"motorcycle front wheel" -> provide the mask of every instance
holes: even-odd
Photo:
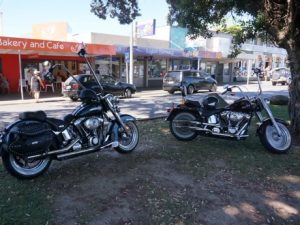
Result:
[[[51,161],[49,158],[36,160],[27,160],[22,157],[14,155],[8,152],[3,152],[2,156],[2,160],[5,167],[8,172],[12,175],[18,178],[23,179],[30,179],[38,176],[42,174],[47,170],[50,165]]]
[[[127,129],[128,135],[123,131],[120,132],[118,137],[119,143],[118,147],[114,148],[114,149],[120,153],[128,153],[134,150],[136,147],[138,143],[139,139],[139,131],[137,126],[135,122],[133,121],[129,121],[125,123],[125,125]]]
[[[197,133],[193,130],[189,129],[190,123],[190,121],[194,121],[197,119],[196,118],[192,113],[188,112],[179,112],[171,119],[169,124],[170,130],[174,137],[179,140],[183,141],[187,141],[192,140],[197,136]]]
[[[266,123],[262,124],[261,131],[260,139],[264,147],[269,151],[273,153],[278,153],[280,154],[287,153],[290,149],[292,145],[292,140],[291,135],[287,127],[283,124],[279,122],[277,122],[277,124],[281,132],[281,135],[279,136],[275,127],[272,123]]]

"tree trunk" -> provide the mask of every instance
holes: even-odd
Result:
[[[296,40],[288,42],[290,43],[294,43],[287,49],[290,62],[290,67],[292,75],[292,81],[289,87],[290,102],[289,103],[289,114],[291,121],[291,131],[295,134],[300,134],[300,46],[296,45],[300,43]]]

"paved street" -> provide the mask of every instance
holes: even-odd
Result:
[[[173,95],[171,95],[164,91],[160,90],[147,90],[145,91],[141,91],[136,93],[132,99],[126,99],[122,98],[119,105],[122,113],[127,113],[132,115],[139,119],[144,119],[167,115],[166,110],[172,106],[173,102],[176,103],[180,102],[181,98],[181,94],[178,92]],[[80,104],[80,102],[71,102],[68,98],[60,97],[56,97],[52,98],[41,98],[41,103],[35,103],[33,99],[20,100],[0,101],[0,118],[2,122],[11,122],[15,120],[20,112],[26,111],[45,110],[50,117],[63,118],[63,116],[71,112],[74,108]],[[272,86],[270,82],[263,82],[263,93],[266,97],[270,97],[272,95],[288,95],[288,87],[279,85],[277,86]],[[249,85],[241,85],[242,89],[251,95],[255,94],[257,90],[257,84],[251,84]],[[194,94],[193,98],[197,98],[198,95],[209,93],[204,91],[200,93]],[[218,88],[218,92],[222,92],[224,87],[220,86]]]

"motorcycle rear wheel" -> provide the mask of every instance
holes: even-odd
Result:
[[[24,160],[22,157],[14,155],[8,152],[3,152],[2,157],[3,164],[6,169],[11,175],[20,179],[30,179],[38,176],[42,174],[47,170],[51,163],[51,161],[49,158],[36,160]]]
[[[182,141],[189,141],[194,139],[197,135],[196,131],[194,131],[186,127],[177,127],[179,126],[177,121],[180,120],[180,126],[187,126],[189,125],[185,125],[185,120],[188,124],[191,120],[192,121],[196,120],[196,118],[192,113],[188,112],[179,112],[171,119],[169,124],[170,130],[174,137],[179,140]]]
[[[136,147],[139,141],[139,131],[137,126],[135,122],[133,121],[129,121],[125,123],[126,128],[127,126],[128,135],[124,132],[120,132],[119,135],[119,143],[118,147],[114,148],[114,149],[120,153],[128,153],[134,150]]]
[[[292,145],[292,140],[290,132],[287,127],[283,124],[279,122],[277,122],[279,128],[281,132],[281,136],[278,136],[276,128],[270,123],[266,123],[262,125],[262,131],[260,137],[260,139],[264,147],[269,151],[273,153],[277,153],[282,154],[287,153],[290,149]]]

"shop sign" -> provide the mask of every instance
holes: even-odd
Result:
[[[73,42],[64,42],[47,40],[29,39],[18,38],[10,37],[0,37],[0,49],[15,50],[19,50],[24,51],[28,50],[35,51],[42,51],[62,53],[77,53],[81,45],[81,44]],[[99,55],[115,55],[116,51],[114,46],[107,45],[91,44],[86,44],[86,50],[88,54]]]
[[[150,36],[155,35],[156,24],[156,20],[154,19],[152,20],[150,20],[142,22],[137,22],[136,25],[136,33],[137,37],[139,37]]]

